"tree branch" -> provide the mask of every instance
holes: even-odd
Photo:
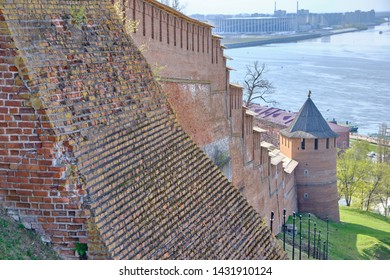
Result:
[[[273,100],[269,100],[268,97],[274,93],[274,87],[271,82],[264,78],[264,74],[266,71],[266,66],[264,63],[260,66],[259,61],[255,61],[246,67],[247,69],[244,82],[244,87],[246,91],[245,95],[247,99],[247,105],[252,104],[253,100],[260,99],[267,103],[271,103],[275,104],[276,102]]]

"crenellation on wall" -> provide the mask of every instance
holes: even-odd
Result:
[[[261,136],[263,132],[264,131],[260,128],[255,126],[253,128],[253,144],[254,154],[253,152],[254,165],[253,163],[254,168],[260,167],[262,163],[261,152],[261,144],[262,140]]]
[[[245,146],[245,151],[244,158],[245,164],[248,164],[252,162],[254,158],[254,132],[253,128],[254,126],[253,121],[254,117],[254,113],[249,110],[245,107],[243,107],[243,121],[244,119],[243,128],[243,135]]]
[[[255,126],[254,121],[256,114],[243,105],[242,100],[242,87],[234,85],[230,85],[230,92],[229,109],[231,120],[232,133],[231,148],[233,182],[248,201],[256,210],[259,214],[267,220],[272,211],[277,214],[274,223],[274,232],[276,233],[280,231],[282,224],[282,217],[283,209],[286,209],[289,215],[298,210],[296,199],[296,186],[293,173],[297,165],[296,161],[289,158],[284,155],[277,149],[273,145],[262,140],[265,130],[259,127]]]
[[[232,137],[242,137],[243,133],[243,115],[242,106],[243,102],[242,100],[243,88],[240,86],[235,85],[231,84],[229,89],[230,91],[229,98],[230,96],[230,106],[229,110],[230,114],[229,115],[231,118],[231,125],[232,129],[231,133]]]
[[[173,9],[153,0],[136,0],[134,1],[114,1],[118,13],[121,18],[131,25],[135,23],[138,27],[132,30],[132,37],[137,45],[145,49],[144,54],[147,60],[164,68],[161,72],[161,77],[170,78],[200,80],[208,80],[212,82],[212,90],[226,90],[226,60],[223,56],[222,46],[220,42],[221,38],[211,34],[212,25],[195,20],[180,13]],[[180,72],[177,67],[172,67],[172,61],[181,61],[191,67],[181,67]]]

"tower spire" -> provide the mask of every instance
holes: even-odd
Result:
[[[288,128],[281,130],[280,133],[285,136],[291,138],[323,139],[324,138],[337,138],[338,134],[333,131],[311,99],[311,89],[308,94],[308,98],[293,121]]]

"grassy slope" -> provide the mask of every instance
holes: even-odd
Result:
[[[390,218],[386,218],[380,215],[347,207],[340,207],[341,223],[329,223],[329,259],[338,260],[346,259],[349,260],[390,260]],[[317,231],[321,229],[322,239],[326,237],[326,222],[313,217],[311,225],[311,230],[313,231],[315,221],[317,227]],[[303,243],[307,243],[307,215],[303,215],[302,223],[303,239]],[[298,259],[299,250],[298,245],[300,240],[296,237],[295,255],[295,259]],[[286,249],[290,258],[292,258],[292,246],[287,244]],[[305,248],[302,254],[302,259],[307,259],[307,252]],[[292,244],[292,240],[291,236],[287,236],[286,240]],[[280,234],[278,237],[282,240],[284,235]],[[291,216],[287,223],[292,223]],[[313,243],[313,236],[310,241]],[[313,248],[313,244],[310,246]]]
[[[341,217],[342,223],[334,225],[334,226],[339,232],[338,236],[340,236],[339,247],[334,250],[336,259],[345,259],[346,250],[348,252],[347,259],[383,259],[390,260],[390,219],[374,213],[343,207],[341,211]],[[342,247],[342,244],[348,244],[348,247]]]
[[[54,252],[50,246],[43,243],[38,235],[34,231],[25,229],[22,225],[16,222],[11,218],[7,216],[3,208],[0,208],[0,260],[45,260],[47,259],[52,260],[59,259],[58,255]]]

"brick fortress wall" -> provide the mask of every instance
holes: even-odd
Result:
[[[38,230],[57,250],[64,258],[75,258],[74,248],[77,243],[87,243],[89,258],[96,259],[285,259],[285,254],[259,215],[185,132],[178,122],[166,96],[154,79],[150,67],[132,40],[110,1],[91,1],[15,0],[0,3],[1,85],[0,114],[1,128],[0,173],[1,177],[0,200],[9,213],[28,227]],[[83,10],[85,15],[81,18],[76,15]]]
[[[183,128],[192,138],[222,170],[255,209],[268,221],[272,210],[275,214],[274,228],[276,233],[281,229],[283,208],[286,208],[288,215],[297,210],[295,183],[293,171],[284,172],[288,164],[278,161],[271,165],[271,159],[279,154],[272,152],[276,146],[261,147],[261,142],[269,140],[264,131],[252,129],[256,126],[254,117],[243,105],[241,86],[230,85],[229,74],[230,69],[226,65],[227,60],[223,52],[224,48],[221,44],[221,38],[212,34],[212,26],[188,17],[153,0],[121,0],[113,2],[120,17],[126,25],[134,24],[138,27],[130,32],[136,44],[141,48],[150,65],[158,69],[159,82],[165,92]]]

